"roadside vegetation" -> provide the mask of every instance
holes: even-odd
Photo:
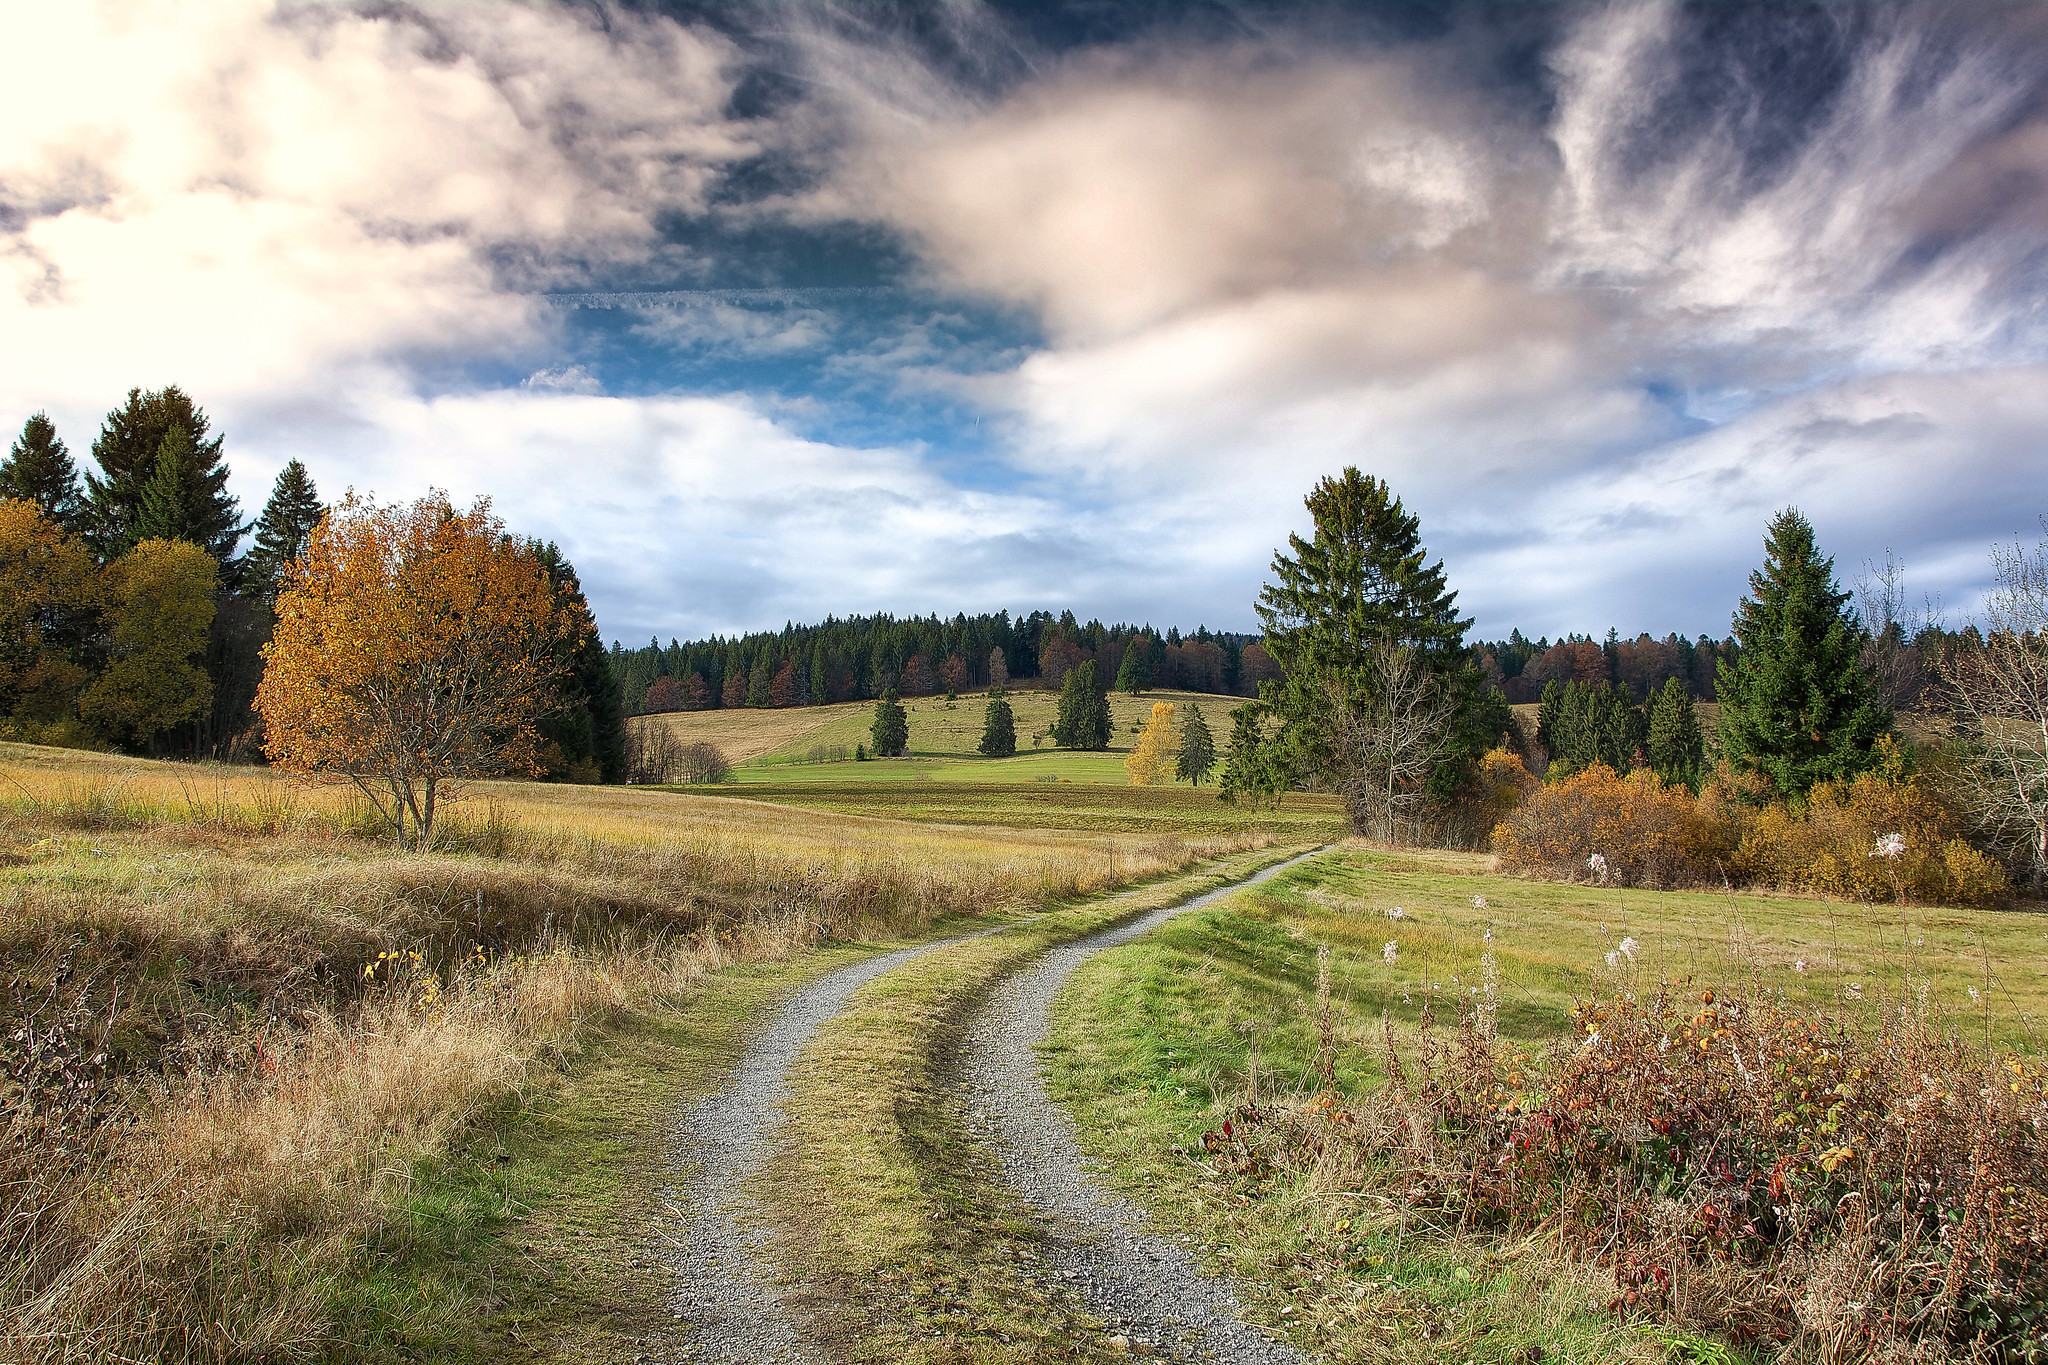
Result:
[[[1062,1003],[1048,1057],[1055,1090],[1118,1180],[1208,1247],[1213,1265],[1245,1277],[1262,1320],[1338,1360],[1913,1359],[2033,1358],[2042,1350],[2043,1074],[2034,1041],[2048,993],[2033,916],[1748,894],[1657,892],[1533,882],[1491,875],[1482,856],[1348,847],[1083,965]]]

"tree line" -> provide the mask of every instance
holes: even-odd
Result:
[[[1011,686],[1038,686],[1057,691],[1075,668],[1091,663],[1105,685],[1134,692],[1153,687],[1246,696],[1279,670],[1254,636],[1199,627],[1193,633],[1123,623],[1079,622],[1071,611],[1054,614],[1041,610],[1014,617],[1009,613],[898,618],[887,614],[828,619],[819,625],[787,625],[780,631],[627,648],[614,643],[611,658],[627,714],[746,707],[778,707],[873,700],[892,690],[900,696],[946,695]]]
[[[253,526],[229,491],[224,437],[189,395],[174,385],[153,392],[135,388],[105,418],[90,447],[91,464],[82,469],[46,412],[28,417],[0,469],[0,736],[42,743],[122,748],[140,754],[248,761],[262,757],[266,733],[256,704],[277,622],[279,593],[328,512],[303,462],[288,461]],[[600,643],[573,567],[552,544],[527,544],[562,602],[587,625],[538,727],[542,776],[589,781],[623,779],[623,730],[609,654]]]

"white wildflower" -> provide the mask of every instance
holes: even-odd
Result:
[[[1618,969],[1620,960],[1618,952],[1614,951],[1610,951],[1605,954],[1605,961],[1607,966],[1611,969]]]
[[[1902,833],[1892,833],[1881,836],[1877,841],[1875,850],[1870,856],[1893,860],[1905,853],[1907,845]]]
[[[1668,1053],[1672,1045],[1672,1039],[1668,1036],[1664,1036],[1660,1041],[1658,1049],[1660,1053]]]
[[[1483,910],[1489,907],[1485,895],[1475,895],[1472,899],[1472,904],[1475,909]]]
[[[1796,973],[1803,974],[1807,971],[1807,964],[1805,960],[1801,959],[1794,962],[1793,967]]]
[[[1404,918],[1404,911],[1402,907],[1397,906],[1389,909],[1386,913],[1388,920],[1398,921]]]
[[[1967,988],[1968,994],[1973,1002],[1981,1002],[1981,995],[1979,990],[1974,985]]]
[[[1845,992],[1851,1000],[1861,1000],[1863,988],[1861,982],[1851,982],[1845,988]]]
[[[1398,946],[1396,941],[1387,941],[1382,947],[1382,956],[1385,963],[1390,965],[1396,962],[1398,955]]]
[[[1604,855],[1596,852],[1589,857],[1587,865],[1600,882],[1604,883],[1608,877],[1609,865]]]
[[[1618,947],[1620,954],[1631,962],[1635,961],[1640,949],[1639,943],[1631,935],[1623,938]]]

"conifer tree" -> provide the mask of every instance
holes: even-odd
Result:
[[[1716,687],[1722,707],[1719,732],[1721,753],[1736,770],[1762,774],[1782,797],[1799,797],[1819,782],[1852,777],[1877,765],[1876,740],[1891,731],[1892,714],[1876,702],[1874,683],[1860,663],[1866,633],[1847,605],[1851,597],[1834,579],[1832,558],[1819,553],[1812,525],[1793,507],[1775,516],[1766,535],[1766,563],[1750,576],[1751,595],[1741,600],[1732,625],[1741,650],[1736,664],[1721,663]]]
[[[1197,787],[1214,765],[1216,756],[1213,739],[1199,706],[1190,706],[1188,711],[1175,764],[1175,776]]]
[[[1053,734],[1054,742],[1063,747],[1080,750],[1102,750],[1108,746],[1111,724],[1107,694],[1101,683],[1095,660],[1088,660],[1069,670],[1063,682]]]
[[[304,465],[294,458],[279,473],[271,494],[256,525],[254,543],[244,560],[242,590],[248,595],[274,601],[285,568],[302,554],[323,512],[314,483]]]
[[[171,448],[178,474],[175,488],[166,483],[156,496],[155,524],[176,521],[181,529],[176,538],[189,540],[207,550],[230,578],[238,569],[233,553],[246,528],[239,518],[238,501],[225,491],[228,472],[222,456],[223,437],[210,434],[210,421],[181,390],[174,386],[149,393],[132,388],[123,407],[110,413],[91,449],[101,473],[86,473],[83,517],[86,537],[103,559],[111,560],[144,537],[138,530],[147,488],[158,479],[165,452],[165,439],[175,430],[183,433],[184,451],[176,441]]]
[[[1123,656],[1116,678],[1116,689],[1134,697],[1151,686],[1150,661],[1143,637],[1133,637]]]
[[[908,734],[907,715],[899,700],[896,691],[892,688],[884,691],[876,704],[870,730],[876,757],[901,757],[907,750]]]
[[[1669,678],[1657,695],[1650,709],[1646,747],[1648,761],[1653,771],[1664,780],[1697,786],[1705,766],[1705,744],[1691,696],[1681,679]]]
[[[991,758],[1006,758],[1016,754],[1016,736],[1013,712],[1005,691],[1000,688],[991,688],[985,711],[984,732],[977,749],[983,756]]]
[[[0,463],[0,498],[15,498],[35,503],[45,518],[65,532],[76,533],[80,527],[80,487],[74,463],[48,416],[40,411],[28,418],[7,459]]]
[[[1463,638],[1470,621],[1459,616],[1440,561],[1431,565],[1419,537],[1419,522],[1382,481],[1348,466],[1340,476],[1323,479],[1304,500],[1315,524],[1312,539],[1289,536],[1289,553],[1276,553],[1255,609],[1264,628],[1263,649],[1280,668],[1280,678],[1261,681],[1250,724],[1236,724],[1222,784],[1225,799],[1271,795],[1312,777],[1344,789],[1347,762],[1338,738],[1385,707],[1389,686],[1374,660],[1403,660],[1402,669],[1419,669],[1430,693],[1449,699],[1443,723],[1445,742],[1435,746],[1421,787],[1434,800],[1449,800],[1481,755],[1495,744],[1512,719],[1503,696],[1488,687]]]

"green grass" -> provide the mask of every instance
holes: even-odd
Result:
[[[1277,807],[1237,807],[1221,802],[1211,788],[1118,786],[1083,783],[974,783],[887,780],[868,782],[763,782],[686,788],[692,795],[717,795],[763,801],[833,813],[930,823],[1197,836],[1259,831],[1294,842],[1321,842],[1344,838],[1349,827],[1339,798],[1299,793],[1286,794]],[[893,766],[885,763],[848,765],[864,772]]]
[[[1129,1357],[1110,1343],[1111,1332],[1071,1296],[1048,1290],[1042,1268],[1034,1272],[1036,1233],[986,1152],[972,1140],[947,1080],[950,1047],[965,1013],[998,977],[1054,945],[1244,876],[1295,851],[1268,848],[1115,898],[1068,908],[926,955],[869,984],[815,1038],[794,1069],[791,1112],[801,1116],[763,1187],[771,1206],[782,1210],[783,1245],[804,1260],[806,1278],[820,1285],[821,1331],[837,1352],[852,1360],[990,1365],[1065,1359],[1106,1361]]]
[[[911,757],[860,762],[764,762],[739,765],[733,769],[734,780],[744,784],[863,783],[890,781],[930,781],[1008,784],[1038,781],[1124,786],[1126,781],[1123,753],[1056,750],[1004,759]],[[1213,797],[1213,783],[1207,793]]]
[[[1663,974],[1710,983],[1750,978],[1790,999],[1872,1011],[1929,983],[1930,1000],[1955,1026],[2033,1051],[2032,1019],[2047,1001],[2048,916],[1921,907],[1865,907],[1795,897],[1605,890],[1489,876],[1484,858],[1442,853],[1382,853],[1353,846],[1084,963],[1058,1004],[1047,1059],[1054,1093],[1075,1116],[1085,1144],[1120,1184],[1250,1282],[1252,1311],[1288,1325],[1299,1343],[1343,1360],[1515,1362],[1539,1347],[1547,1361],[1670,1359],[1666,1336],[1588,1308],[1589,1278],[1533,1247],[1354,1230],[1388,1222],[1372,1194],[1344,1198],[1287,1185],[1252,1201],[1206,1172],[1201,1137],[1250,1091],[1300,1098],[1319,1087],[1314,1009],[1317,945],[1330,946],[1342,1091],[1381,1084],[1382,1018],[1406,1040],[1425,1000],[1447,1019],[1480,981],[1484,932],[1492,931],[1502,980],[1500,1031],[1537,1044],[1569,1032],[1572,1000],[1607,987],[1651,985]],[[1603,957],[1626,934],[1643,945],[1638,965],[1613,972]]]
[[[451,1362],[609,1361],[633,1356],[629,1346],[680,1339],[665,1303],[672,1282],[661,1264],[669,1130],[680,1110],[715,1090],[754,1020],[810,979],[892,945],[843,945],[792,961],[738,965],[713,974],[690,999],[616,1020],[586,1039],[543,1093],[478,1118],[443,1160],[417,1164],[399,1209],[334,1296],[335,1319],[345,1326],[327,1358],[340,1362],[423,1359]]]

